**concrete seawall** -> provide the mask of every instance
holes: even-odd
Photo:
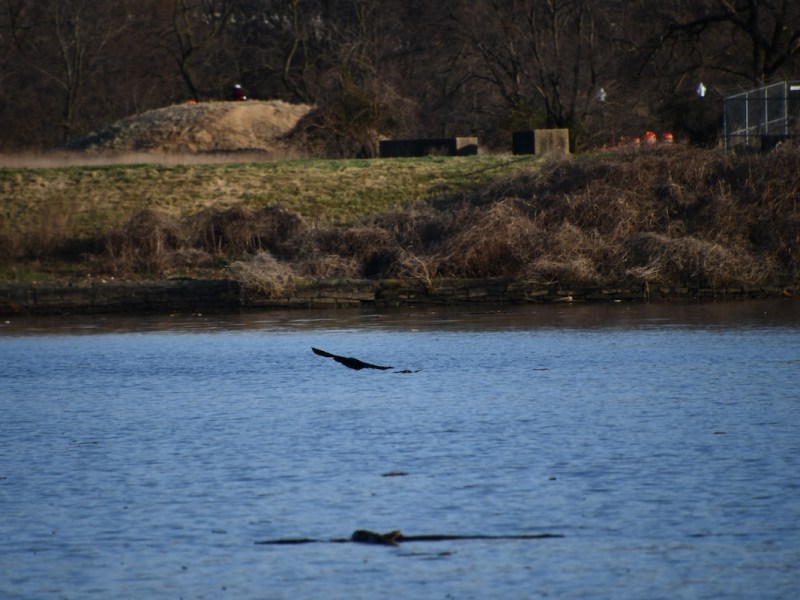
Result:
[[[6,315],[85,314],[128,313],[196,312],[237,306],[239,298],[239,287],[237,283],[224,280],[168,280],[164,281],[98,281],[60,284],[50,283],[0,284],[0,314]]]
[[[32,283],[0,285],[0,315],[18,315],[201,312],[249,310],[280,308],[391,307],[421,305],[512,304],[572,302],[642,302],[676,300],[680,301],[749,299],[791,295],[793,291],[780,287],[754,287],[700,288],[689,286],[580,287],[544,286],[504,279],[456,279],[438,280],[428,283],[418,280],[385,280],[339,279],[301,283],[283,294],[267,297],[242,288],[238,282],[230,280],[200,280],[179,279],[158,281],[98,281],[74,283]]]

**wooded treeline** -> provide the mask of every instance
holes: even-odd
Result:
[[[800,2],[791,0],[384,0],[0,0],[0,152],[52,148],[128,115],[177,102],[224,99],[232,83],[242,84],[251,98],[310,103],[321,109],[307,126],[328,157],[373,153],[376,136],[477,136],[489,147],[508,148],[511,130],[534,127],[569,127],[579,148],[647,130],[668,131],[696,142],[712,140],[718,128],[722,95],[767,82],[800,76]],[[709,91],[702,99],[694,91],[701,80]]]

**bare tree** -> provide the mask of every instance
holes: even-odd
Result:
[[[109,46],[128,27],[126,3],[112,8],[105,4],[98,6],[90,0],[62,0],[58,2],[24,0],[19,2],[6,2],[9,32],[13,40],[20,66],[40,76],[45,90],[48,83],[53,87],[60,99],[60,118],[61,140],[66,141],[74,130],[79,109],[86,96],[87,87],[95,82],[107,66]]]
[[[233,37],[241,43],[239,56],[243,79],[247,81],[249,87],[260,92],[261,97],[279,97],[314,104],[319,90],[319,77],[331,64],[330,44],[324,30],[335,25],[326,17],[324,8],[327,3],[314,0],[244,0],[238,4],[232,19]]]
[[[603,10],[604,3],[590,0],[481,0],[480,2],[464,1],[452,12],[465,41],[464,52],[475,57],[469,64],[473,70],[470,77],[485,82],[499,97],[500,103],[494,107],[507,112],[511,122],[550,127],[568,127],[581,134],[589,116],[597,107],[599,89],[603,85],[601,78],[611,58],[609,40],[604,38],[606,14]]]
[[[394,54],[397,41],[392,32],[398,32],[397,13],[403,13],[404,3],[397,0],[290,0],[286,2],[259,3],[257,13],[253,3],[247,5],[248,14],[235,18],[248,42],[247,48],[259,63],[251,72],[252,78],[261,88],[276,93],[278,81],[284,94],[288,92],[292,99],[318,105],[317,119],[309,125],[307,132],[324,154],[331,155],[375,155],[378,133],[390,134],[405,126],[410,104],[399,89]]]
[[[657,34],[648,41],[649,51],[654,61],[668,62],[666,57],[680,58],[674,66],[689,71],[702,70],[717,74],[724,82],[746,81],[751,84],[761,85],[777,77],[789,77],[795,74],[800,61],[800,4],[795,0],[699,0],[692,2],[670,3],[652,2],[651,7],[653,17],[662,23],[656,28]]]
[[[341,155],[374,154],[377,135],[477,135],[490,146],[507,147],[510,131],[524,127],[569,127],[579,146],[625,128],[680,127],[713,136],[717,116],[699,106],[693,91],[701,77],[711,91],[795,76],[800,66],[800,2],[794,0],[440,0],[121,0],[111,3],[94,0],[0,0],[0,147],[48,147],[128,114],[190,97],[200,99],[219,97],[227,84],[243,83],[252,96],[305,102],[319,106],[318,120],[308,126],[324,143],[327,152]]]
[[[84,89],[91,77],[90,71],[97,72],[106,58],[106,48],[127,26],[125,19],[118,19],[111,10],[101,11],[92,3],[81,0],[68,0],[57,3],[53,15],[53,27],[58,46],[61,68],[56,72],[45,72],[48,76],[52,77],[64,91],[62,118],[63,141],[68,140],[73,130],[78,105],[82,98]]]
[[[239,0],[173,0],[172,31],[175,39],[171,49],[176,65],[189,93],[193,99],[200,100],[205,96],[219,94],[225,82],[230,83],[231,74],[226,72],[231,70],[229,29],[232,17],[238,6]]]

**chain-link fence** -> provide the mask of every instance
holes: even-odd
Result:
[[[766,150],[772,148],[779,142],[797,138],[800,133],[800,82],[790,82],[784,81],[727,97],[723,99],[724,138],[726,150]]]

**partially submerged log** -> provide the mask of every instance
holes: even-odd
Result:
[[[350,542],[392,546],[396,546],[400,543],[413,542],[429,542],[471,540],[529,540],[559,538],[564,538],[562,534],[543,533],[531,534],[517,534],[495,535],[479,534],[471,535],[435,534],[408,536],[404,535],[398,530],[382,534],[366,530],[357,530],[348,538],[321,539],[305,538],[285,538],[269,540],[256,541],[255,544],[264,545],[291,545],[313,543],[346,543]]]

